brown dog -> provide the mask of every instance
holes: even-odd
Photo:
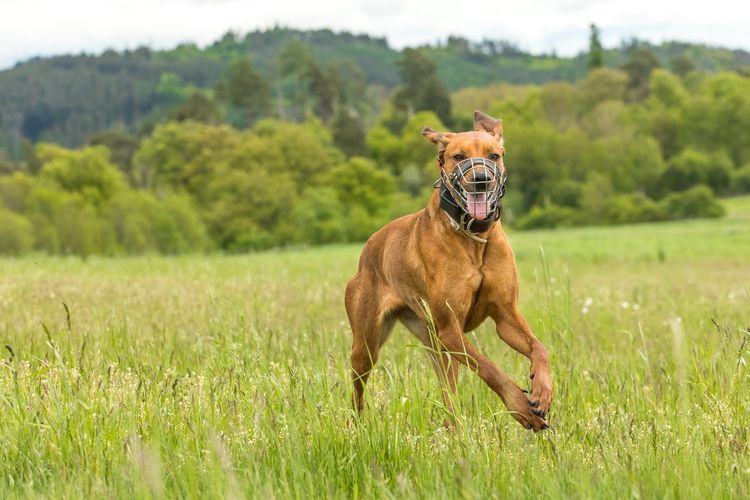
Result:
[[[456,392],[458,365],[451,358],[470,367],[498,394],[515,419],[525,427],[537,431],[548,428],[545,418],[552,398],[552,383],[547,351],[534,335],[518,309],[518,283],[514,254],[498,219],[506,172],[503,162],[504,151],[501,121],[475,110],[475,132],[441,133],[425,127],[421,133],[437,145],[441,174],[440,189],[434,192],[426,208],[391,222],[371,236],[362,252],[357,273],[346,287],[345,304],[353,335],[351,358],[354,388],[353,403],[358,412],[362,410],[364,385],[383,345],[398,319],[428,348],[443,388],[446,404],[452,409],[450,396]],[[464,334],[478,327],[489,316],[495,321],[498,335],[510,346],[531,360],[532,389],[529,398],[511,378],[470,344]],[[429,313],[437,335],[431,335],[427,323]]]

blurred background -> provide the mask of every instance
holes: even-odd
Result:
[[[718,198],[750,192],[750,45],[744,25],[750,8],[715,1],[707,11],[676,2],[536,2],[526,5],[480,1],[467,5],[445,1],[267,3],[204,0],[24,2],[0,1],[0,253],[103,254],[239,252],[283,246],[362,241],[389,220],[424,207],[438,174],[432,145],[419,134],[421,127],[458,131],[472,128],[472,111],[477,108],[504,120],[509,178],[503,222],[512,229],[631,223],[724,215]]]

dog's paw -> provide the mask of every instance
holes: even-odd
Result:
[[[524,428],[539,432],[550,427],[545,419],[546,415],[546,410],[540,408],[540,404],[538,400],[530,399],[519,387],[514,385],[506,389],[503,399],[511,414]]]
[[[532,405],[538,414],[544,418],[550,407],[553,393],[551,377],[548,371],[541,371],[531,375],[532,385],[529,400]]]

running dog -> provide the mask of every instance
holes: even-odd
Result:
[[[457,133],[435,131],[426,126],[421,132],[424,137],[436,144],[440,178],[426,208],[390,222],[370,237],[361,254],[358,271],[348,284],[345,295],[345,304],[353,336],[351,358],[354,391],[353,404],[358,413],[362,411],[365,383],[397,319],[427,347],[438,375],[447,406],[452,409],[451,398],[456,392],[459,363],[468,366],[499,396],[513,417],[526,428],[537,432],[549,427],[545,419],[552,399],[552,382],[548,354],[518,309],[518,281],[514,255],[499,220],[507,173],[505,166],[502,121],[475,110],[473,131]],[[494,320],[499,337],[530,360],[531,393],[527,395],[509,376],[474,347],[463,334],[475,329],[489,317]]]

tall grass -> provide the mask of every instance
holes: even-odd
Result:
[[[698,497],[747,497],[750,493],[750,292],[750,209],[738,199],[726,220],[511,234],[521,274],[523,311],[551,354],[556,394],[550,418],[554,431],[531,435],[510,418],[498,398],[474,375],[462,368],[454,428],[445,429],[446,409],[425,349],[400,326],[384,349],[366,392],[367,409],[357,423],[350,408],[349,333],[342,302],[343,287],[355,268],[360,247],[350,246],[228,257],[134,258],[113,260],[34,257],[0,262],[0,340],[6,346],[0,366],[0,490],[4,497],[313,497]],[[488,323],[469,335],[474,343],[523,385],[528,383],[528,363],[500,341]]]

